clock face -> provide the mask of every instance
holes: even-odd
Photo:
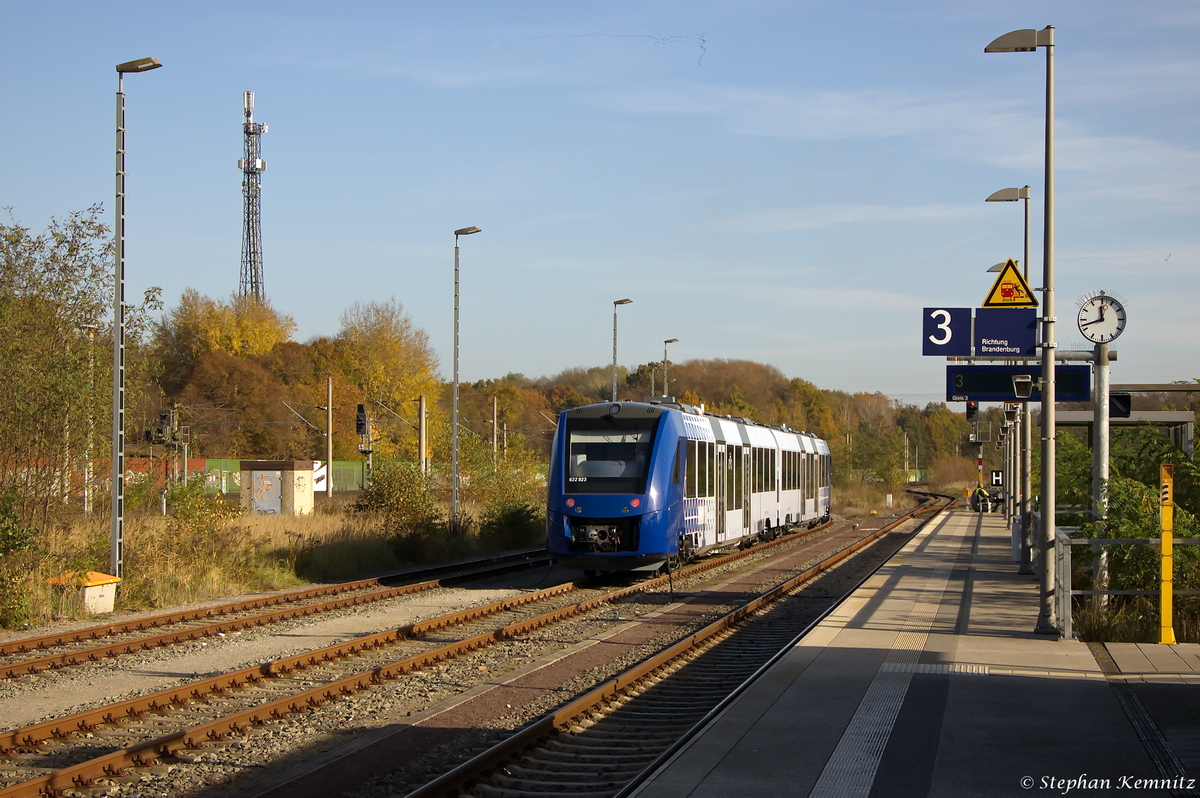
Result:
[[[1084,302],[1078,314],[1078,327],[1082,336],[1095,343],[1107,343],[1117,338],[1126,326],[1126,312],[1122,304],[1113,297],[1102,294],[1091,298]]]

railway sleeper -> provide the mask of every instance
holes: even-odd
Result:
[[[484,798],[527,798],[531,794],[536,794],[532,789],[512,789],[493,786],[489,784],[480,784],[464,795],[472,794]],[[541,793],[553,794],[558,798],[593,798],[598,795],[610,795],[615,791],[611,789],[592,791],[556,791],[551,788],[535,791]]]
[[[655,735],[642,733],[632,738],[627,734],[621,737],[604,740],[605,750],[622,753],[616,757],[635,755],[647,745],[654,745],[667,744],[677,739],[678,735],[668,734]],[[596,744],[583,741],[576,743],[565,741],[560,738],[546,743],[548,749],[555,750],[566,753],[573,753],[590,757],[595,755]]]
[[[619,780],[624,782],[637,775],[643,769],[642,765],[626,762],[624,767],[602,767],[592,763],[559,763],[537,762],[541,767],[527,767],[522,764],[527,761],[534,765],[534,761],[524,759],[519,762],[504,766],[502,773],[511,778],[537,782],[547,775],[554,781],[570,783],[592,780]]]
[[[681,729],[685,731],[687,727],[647,729],[643,720],[627,724],[615,724],[607,729],[608,735],[586,735],[580,748],[593,749],[600,745],[610,748],[623,749],[627,744],[633,746],[632,751],[639,751],[646,746],[664,745],[674,741],[679,735]]]
[[[664,710],[622,710],[609,716],[606,720],[608,725],[627,725],[631,724],[644,725],[653,722],[655,730],[681,728],[686,727],[693,719],[702,716],[708,708],[687,711],[673,711],[669,714]],[[588,730],[589,736],[603,736],[606,731],[598,725]]]
[[[719,684],[711,687],[706,685],[688,683],[655,689],[644,694],[643,700],[653,704],[668,703],[672,705],[699,705],[707,703],[714,697],[722,697],[728,694],[730,684]]]
[[[639,759],[642,754],[641,745],[631,750],[611,746],[607,746],[601,751],[596,750],[596,746],[583,745],[559,746],[556,739],[543,743],[537,750],[538,755],[545,757],[567,758],[579,761],[609,763],[620,765]]]
[[[651,721],[661,728],[669,728],[681,725],[688,716],[703,715],[712,705],[704,707],[699,707],[684,711],[667,706],[657,710],[646,711],[636,710],[623,710],[611,713],[598,720],[596,724],[584,730],[584,733],[590,736],[604,735],[606,731],[614,726],[625,726],[631,724],[646,724]],[[676,717],[682,718],[677,722]]]
[[[649,757],[638,761],[633,761],[625,756],[609,764],[602,764],[592,760],[582,760],[577,757],[554,756],[552,752],[539,750],[523,757],[518,763],[508,765],[506,769],[512,772],[539,769],[534,771],[539,773],[541,769],[595,773],[601,769],[604,775],[631,773],[635,775],[643,769],[644,763],[649,761]]]
[[[712,705],[713,700],[728,695],[727,691],[723,694],[716,691],[708,691],[707,694],[696,695],[695,691],[689,691],[673,695],[659,695],[644,694],[638,706],[644,708],[666,707],[674,711],[686,711],[694,709],[704,711]]]
[[[498,775],[491,778],[491,784],[503,788],[507,788],[521,791],[521,794],[538,793],[553,794],[557,796],[570,795],[603,795],[610,794],[624,785],[614,779],[606,782],[594,783],[549,781],[518,779]]]

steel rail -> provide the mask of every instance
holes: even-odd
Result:
[[[527,725],[505,740],[424,786],[408,794],[405,798],[431,798],[444,795],[452,795],[525,750],[542,742],[558,732],[567,730],[581,718],[596,711],[655,672],[683,657],[692,655],[714,637],[725,632],[762,607],[780,599],[800,585],[823,573],[877,540],[907,520],[930,509],[930,503],[926,502],[854,543],[731,612],[709,625],[628,669],[560,708]],[[939,511],[955,503],[953,497],[944,497],[948,503],[935,509]]]
[[[605,605],[619,599],[666,585],[674,577],[683,578],[738,561],[751,554],[823,530],[830,523],[788,534],[767,543],[683,568],[677,571],[506,626],[244,710],[171,734],[134,745],[0,790],[0,798],[21,798],[61,794],[64,790],[90,786],[98,779],[122,775],[127,768],[153,765],[160,756],[173,756],[182,749],[202,747],[205,743],[318,706],[434,664],[518,636]],[[33,747],[50,738],[64,738],[94,730],[99,724],[111,724],[243,686],[419,636],[424,633],[510,609],[583,587],[586,583],[566,584],[350,641],[197,682],[0,735],[0,752],[7,753],[21,747]]]
[[[310,604],[123,641],[84,648],[38,658],[0,664],[0,678],[12,678],[190,641],[211,637],[228,632],[253,628],[351,607],[364,605],[447,586],[457,581],[537,563],[543,560],[523,554],[493,567],[456,572],[454,576],[431,580]],[[272,606],[376,587],[395,577],[379,577],[370,579],[210,608],[162,615],[118,625],[80,630],[75,632],[11,642],[7,653],[32,651],[28,644],[33,644],[33,648],[47,648],[119,634]],[[58,641],[40,644],[36,641]]]

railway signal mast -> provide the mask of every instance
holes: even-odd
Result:
[[[257,123],[253,121],[254,91],[245,91],[244,96],[244,157],[238,161],[238,166],[243,172],[244,219],[242,242],[239,295],[252,297],[260,302],[265,300],[261,226],[261,174],[266,168],[266,162],[261,158],[260,138],[268,129],[266,124]]]

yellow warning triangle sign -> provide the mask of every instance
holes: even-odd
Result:
[[[1038,303],[1027,283],[1018,270],[1014,259],[1008,259],[987,296],[982,304],[982,308],[1014,308],[1037,307]]]

